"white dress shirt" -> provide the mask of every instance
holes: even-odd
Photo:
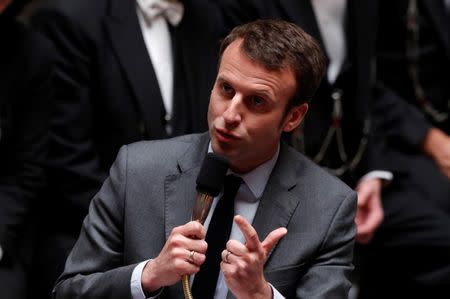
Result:
[[[279,147],[274,156],[269,160],[246,174],[235,174],[243,179],[244,183],[240,187],[235,198],[235,215],[240,215],[246,219],[249,223],[252,223],[262,195],[279,155]],[[148,260],[142,262],[136,266],[132,274],[131,283],[132,299],[145,299],[141,284],[141,274]],[[222,271],[220,272],[217,284],[214,299],[226,299],[228,288],[225,282]],[[245,243],[245,239],[238,226],[233,222],[230,238]],[[204,225],[206,229],[208,228],[211,218],[221,194],[213,200],[212,205]],[[272,285],[273,295],[273,299],[279,299],[284,298]],[[213,152],[210,143],[208,152]],[[191,275],[191,285],[195,276]]]
[[[173,106],[174,72],[172,46],[171,37],[168,23],[163,14],[151,15],[147,10],[159,0],[138,0],[136,7],[138,19],[146,47],[156,75],[166,113],[165,118],[168,122],[172,118],[173,112]],[[171,128],[167,127],[166,129],[169,134],[171,133]]]
[[[328,55],[330,62],[327,71],[327,77],[330,84],[334,83],[339,74],[345,59],[347,50],[344,27],[346,8],[346,0],[312,0],[312,4],[315,15],[318,22],[320,32],[324,43],[325,49]]]

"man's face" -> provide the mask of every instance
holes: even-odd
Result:
[[[271,158],[276,151],[282,132],[292,130],[298,126],[306,113],[308,106],[304,104],[294,107],[285,114],[286,107],[295,92],[296,84],[294,73],[291,69],[269,70],[263,66],[253,61],[240,50],[240,45],[243,41],[238,39],[229,45],[223,54],[220,65],[217,78],[212,91],[209,105],[208,116],[209,131],[214,152],[225,156],[229,159],[231,170],[240,173],[248,172]]]

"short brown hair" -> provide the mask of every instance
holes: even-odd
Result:
[[[219,61],[219,66],[224,50],[233,42],[238,39],[243,39],[241,48],[248,57],[271,70],[285,68],[291,68],[295,72],[297,87],[294,97],[290,102],[287,109],[296,105],[310,101],[317,89],[325,72],[325,59],[322,51],[316,40],[295,24],[281,20],[269,20],[258,20],[235,27],[221,43]]]

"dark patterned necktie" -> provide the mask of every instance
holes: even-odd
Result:
[[[225,178],[224,191],[224,195],[220,198],[212,216],[205,239],[208,244],[208,248],[206,254],[206,259],[200,270],[195,276],[192,288],[192,292],[194,299],[213,299],[220,270],[221,253],[225,248],[226,243],[229,238],[232,226],[234,211],[234,199],[242,181],[242,179],[233,175],[229,175]]]

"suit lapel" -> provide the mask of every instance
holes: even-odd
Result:
[[[281,145],[279,158],[267,184],[256,213],[252,225],[256,230],[261,241],[265,239],[270,232],[280,227],[287,227],[296,209],[298,208],[303,196],[308,196],[305,190],[304,195],[296,190],[295,195],[291,192],[300,180],[298,179],[303,176],[302,172],[304,168],[298,159],[298,155],[293,153],[293,149],[282,143]],[[235,296],[228,290],[227,299],[235,299]],[[269,254],[267,258],[266,265],[269,261],[273,251],[277,250],[277,244],[274,249]]]
[[[447,28],[450,28],[450,24],[448,16],[445,5],[442,1],[422,1],[423,5],[428,11],[434,26],[446,50],[446,54],[449,59],[450,57],[450,30]]]
[[[206,154],[209,141],[209,135],[206,133],[201,135],[200,139],[196,139],[188,149],[184,155],[178,160],[178,172],[172,175],[168,175],[165,180],[165,234],[167,239],[170,233],[174,227],[182,225],[190,221],[192,213],[194,201],[196,194],[196,181],[201,165]]]
[[[174,227],[185,224],[190,221],[192,212],[195,195],[196,194],[195,185],[196,178],[199,171],[199,165],[189,170],[189,171],[167,176],[165,182],[165,195],[166,199],[165,204],[165,234],[167,239]]]
[[[292,153],[290,148],[284,144],[282,144],[278,161],[272,173],[262,197],[253,222],[252,224],[258,233],[261,241],[265,239],[268,234],[273,230],[280,227],[287,227],[288,224],[293,214],[300,203],[301,197],[297,196],[290,192],[296,185],[298,181],[298,171],[300,166]],[[270,251],[268,258],[269,260],[271,253]]]
[[[135,10],[135,1],[111,0],[111,11],[105,22],[106,28],[112,43],[113,48],[115,52],[133,91],[149,137],[155,138],[164,137],[165,133],[161,123],[162,113],[164,109],[162,99],[154,70],[145,45]]]

